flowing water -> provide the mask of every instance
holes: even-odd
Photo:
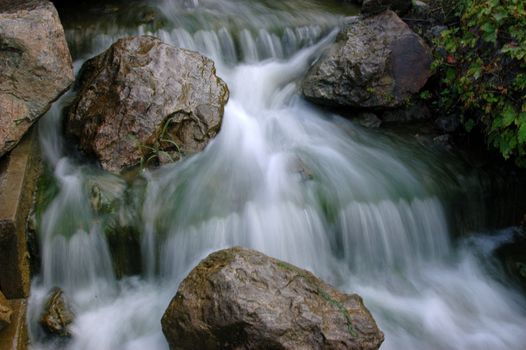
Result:
[[[456,240],[447,199],[453,196],[477,196],[478,182],[463,174],[455,158],[408,138],[366,129],[309,105],[298,96],[298,84],[312,62],[332,40],[347,8],[321,1],[288,1],[194,0],[183,1],[167,0],[156,3],[155,11],[164,16],[165,23],[157,29],[147,24],[136,27],[103,24],[67,30],[67,36],[76,58],[77,70],[86,58],[101,52],[119,37],[129,34],[154,34],[169,43],[198,51],[214,59],[219,73],[232,91],[219,136],[201,153],[174,164],[147,171],[132,179],[108,174],[72,152],[72,147],[61,137],[61,110],[72,98],[71,93],[58,101],[39,126],[45,159],[52,169],[58,192],[40,217],[42,271],[34,280],[29,313],[33,349],[168,349],[160,328],[160,318],[183,277],[207,254],[221,248],[239,245],[252,248],[310,270],[345,291],[360,293],[386,336],[382,349],[526,349],[526,301],[497,277],[499,272],[491,268],[491,248],[506,234]],[[53,285],[62,287],[71,300],[76,314],[71,341],[60,344],[46,342],[37,321],[45,295]],[[126,227],[140,236],[140,256],[131,257],[143,265],[141,275],[117,279],[106,234],[113,226]],[[114,207],[110,214],[95,210],[104,199]]]

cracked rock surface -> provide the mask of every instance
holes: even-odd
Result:
[[[46,0],[1,0],[0,5],[0,157],[16,146],[27,131],[50,107],[52,102],[56,100],[70,86],[74,79],[73,74],[72,61],[58,14],[52,3]]]
[[[345,294],[325,283],[307,271],[252,250],[238,247],[215,252],[199,263],[180,285],[179,289],[162,318],[163,331],[172,349],[378,349],[384,338],[370,313],[364,305],[360,296]]]
[[[339,34],[335,42],[309,71],[302,85],[303,95],[312,102],[327,106],[365,108],[371,109],[399,107],[424,86],[431,74],[432,53],[430,49],[420,37],[415,33],[392,11],[386,11],[378,15],[370,17],[352,17]]]
[[[153,37],[138,36],[118,40],[108,50],[86,62],[82,68],[77,84],[78,95],[67,111],[65,132],[75,137],[81,150],[96,157],[104,169],[117,172],[148,159],[156,158],[162,164],[202,150],[220,129],[224,107],[228,100],[229,93],[226,84],[217,76],[213,61],[197,53],[168,45]]]

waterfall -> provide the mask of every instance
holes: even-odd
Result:
[[[40,135],[45,158],[60,190],[41,218],[42,275],[34,279],[29,314],[34,349],[54,349],[58,345],[45,343],[36,321],[47,290],[55,285],[63,288],[72,300],[77,317],[72,327],[73,339],[62,346],[68,349],[168,349],[160,328],[160,318],[182,279],[209,252],[236,245],[249,247],[307,269],[345,291],[360,293],[385,335],[384,349],[523,349],[526,343],[526,307],[524,299],[495,280],[484,268],[477,246],[453,243],[445,196],[450,191],[458,191],[455,173],[447,170],[440,152],[386,132],[366,130],[331,113],[317,109],[300,98],[297,85],[313,61],[332,40],[343,18],[323,7],[320,1],[294,1],[272,6],[265,1],[213,0],[173,1],[158,1],[158,8],[171,21],[167,27],[150,33],[145,26],[132,29],[98,27],[89,35],[73,28],[66,33],[73,47],[89,47],[78,52],[77,71],[84,59],[102,51],[118,38],[130,34],[150,34],[176,46],[195,50],[215,60],[219,76],[227,82],[231,93],[220,133],[203,152],[177,163],[142,172],[133,185],[73,155],[61,132],[61,110],[73,96],[64,96],[40,123]],[[117,279],[112,267],[111,254],[105,235],[106,221],[93,209],[91,189],[94,183],[104,195],[121,201],[118,218],[141,233],[143,275]],[[143,193],[130,203],[121,198],[135,186]]]

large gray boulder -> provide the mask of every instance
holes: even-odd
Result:
[[[302,85],[303,95],[312,102],[333,107],[388,108],[397,107],[405,103],[411,95],[416,93],[424,86],[431,74],[432,53],[426,43],[415,33],[392,11],[387,11],[368,18],[355,17],[342,29],[335,42],[309,71]]]
[[[242,248],[232,248],[213,253],[197,265],[181,284],[177,293],[168,307],[162,319],[162,329],[172,349],[353,349],[378,349],[384,338],[371,315],[358,295],[344,294],[317,278],[309,272],[251,250]]]
[[[213,61],[197,53],[168,45],[153,37],[141,36],[122,39],[113,44],[108,50],[85,63],[80,74],[78,85],[78,96],[69,108],[66,118],[66,132],[78,139],[79,145],[82,150],[97,157],[104,169],[117,172],[156,156],[161,161],[173,160],[202,150],[219,131],[225,105],[230,94],[226,85],[217,75]]]
[[[71,58],[65,38],[63,29],[56,10],[51,2],[44,0],[1,0],[0,5],[0,157],[13,148],[36,120],[50,108],[50,104],[60,96],[70,85],[74,79]]]

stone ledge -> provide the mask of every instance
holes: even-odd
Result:
[[[23,299],[16,299],[14,300],[10,300],[10,305],[13,311],[11,318],[11,323],[5,328],[0,331],[0,350],[23,350],[27,349],[28,339],[26,322],[27,300]]]
[[[25,136],[19,145],[8,155],[0,160],[0,289],[8,299],[26,298],[29,294],[30,281],[29,264],[29,257],[27,249],[26,230],[28,214],[32,205],[34,189],[40,166],[39,158],[38,143],[35,129]]]

